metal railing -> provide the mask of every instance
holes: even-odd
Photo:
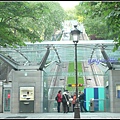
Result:
[[[86,102],[84,103],[87,110],[91,112],[106,112],[106,104],[105,106],[106,102],[105,104],[105,99],[93,99],[95,100],[90,101],[92,100],[88,101],[84,101]],[[52,103],[47,105],[50,106],[49,112],[57,112],[57,101],[54,100],[56,99],[50,99],[48,100],[49,102],[47,103]],[[62,104],[61,102],[61,113],[63,111]],[[72,107],[72,103],[71,106],[69,107]],[[92,101],[92,105],[91,103]],[[71,110],[70,112],[72,112]]]

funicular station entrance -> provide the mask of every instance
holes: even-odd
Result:
[[[74,45],[73,41],[45,41],[40,43],[26,43],[26,46],[14,48],[9,47],[5,48],[0,47],[0,99],[1,97],[0,106],[0,112],[21,113],[35,113],[52,112],[56,112],[56,104],[55,97],[57,93],[61,88],[62,92],[66,89],[68,78],[68,76],[72,76],[74,79],[74,72],[68,72],[69,63],[74,62]],[[78,77],[83,77],[84,81],[84,91],[86,95],[86,102],[85,104],[88,111],[90,110],[90,102],[94,103],[93,104],[91,110],[95,111],[114,112],[120,112],[119,106],[120,98],[120,80],[119,76],[120,70],[120,62],[118,61],[119,55],[119,50],[113,53],[112,50],[114,45],[113,40],[79,40],[77,47],[78,64],[81,63],[82,65],[82,72],[78,72]],[[94,69],[91,70],[91,67],[94,67]]]

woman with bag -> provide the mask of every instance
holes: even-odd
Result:
[[[69,97],[66,91],[64,91],[62,96],[62,100],[63,110],[64,113],[68,113],[69,100]]]
[[[62,100],[62,91],[60,89],[57,94],[57,108],[58,114],[60,111],[60,107]]]

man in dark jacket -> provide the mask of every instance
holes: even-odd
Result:
[[[68,102],[69,103],[69,96],[67,92],[65,90],[62,95],[62,99],[63,111],[64,113],[68,113],[68,107],[70,105],[66,103]]]
[[[85,96],[84,92],[81,91],[79,97],[80,104],[80,108],[81,112],[83,112],[83,108],[86,113],[87,111],[87,110],[84,105]]]

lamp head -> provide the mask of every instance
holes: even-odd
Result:
[[[78,43],[80,36],[81,31],[77,29],[77,25],[74,25],[74,30],[71,31],[71,34],[73,38],[73,42],[76,43]]]

